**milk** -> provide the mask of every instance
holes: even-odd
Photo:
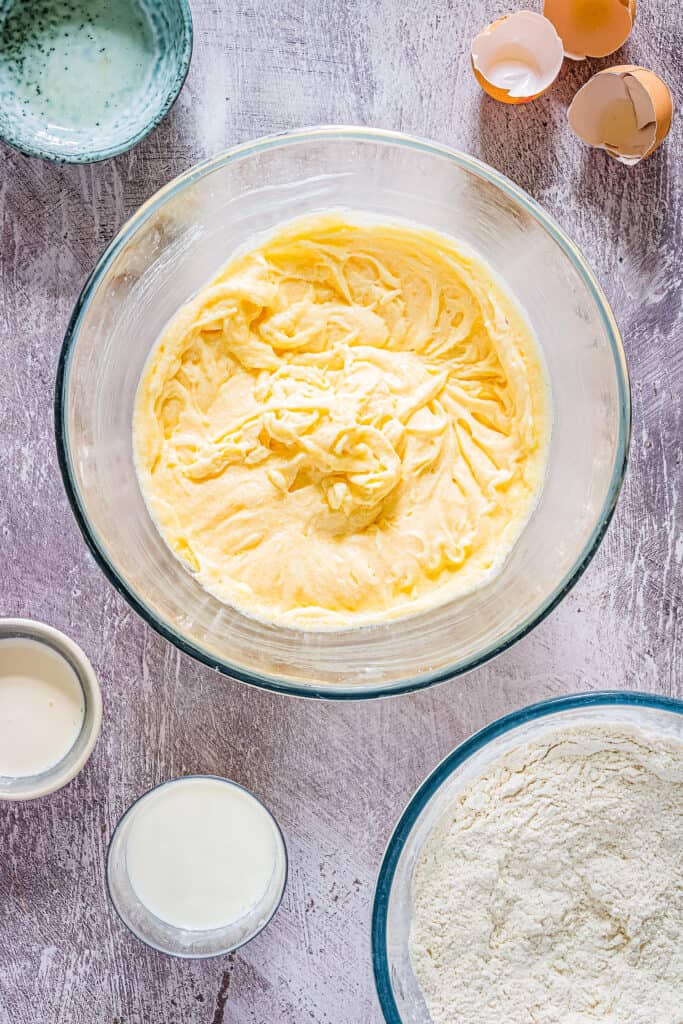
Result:
[[[192,776],[173,781],[150,792],[133,807],[127,832],[125,856],[127,874],[134,893],[148,912],[175,928],[194,931],[225,928],[234,925],[240,937],[254,932],[267,921],[277,907],[284,883],[285,863],[284,845],[278,829],[269,813],[251,794],[220,778]]]
[[[18,778],[39,774],[53,767],[67,754],[79,736],[85,713],[84,696],[78,677],[69,663],[48,645],[39,641],[21,637],[0,639],[0,776]]]

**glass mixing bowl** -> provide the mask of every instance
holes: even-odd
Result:
[[[589,724],[627,724],[639,726],[648,732],[683,741],[683,702],[645,693],[629,692],[597,692],[553,699],[523,709],[490,724],[453,751],[432,773],[416,792],[403,813],[389,842],[377,880],[372,917],[372,956],[376,988],[387,1024],[432,1024],[432,1019],[411,967],[409,952],[409,938],[412,919],[412,881],[415,867],[425,844],[434,827],[453,802],[457,793],[485,770],[487,766],[512,748],[534,741],[556,728]]]
[[[158,192],[124,226],[96,266],[77,303],[62,349],[56,388],[56,433],[61,470],[76,518],[95,557],[112,583],[152,626],[190,655],[241,680],[290,694],[343,698],[368,697],[416,689],[467,671],[504,650],[538,623],[570,589],[593,555],[611,518],[625,470],[630,428],[630,396],[625,360],[615,320],[585,259],[557,225],[525,192],[488,166],[445,147],[381,130],[329,127],[298,131],[245,144],[188,171]],[[461,599],[404,620],[332,632],[305,632],[264,624],[220,603],[176,560],[154,526],[140,492],[134,466],[131,425],[135,393],[148,353],[170,316],[223,266],[232,251],[254,235],[290,218],[330,208],[348,208],[387,218],[409,219],[453,236],[481,253],[522,303],[543,348],[551,385],[554,418],[547,477],[539,504],[502,571],[488,586]]]

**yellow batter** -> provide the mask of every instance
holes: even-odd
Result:
[[[444,236],[414,227],[357,220],[331,214],[291,222],[252,249],[236,256],[210,285],[176,314],[150,356],[137,395],[134,438],[141,488],[163,537],[209,592],[255,617],[302,628],[338,627],[404,616],[450,599],[488,581],[500,567],[534,507],[543,479],[549,420],[547,383],[534,337],[521,311],[488,268]]]

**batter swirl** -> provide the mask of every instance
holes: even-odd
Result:
[[[152,352],[139,386],[133,438],[142,491],[163,537],[207,589],[226,602],[260,618],[302,628],[339,627],[403,616],[445,601],[486,582],[498,570],[524,526],[542,486],[549,422],[547,384],[533,334],[516,304],[486,266],[442,235],[406,226],[353,221],[331,214],[292,222],[251,250],[237,255],[208,287],[179,311]]]

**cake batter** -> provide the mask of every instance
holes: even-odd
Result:
[[[519,307],[486,265],[445,236],[411,226],[363,221],[332,213],[290,222],[252,248],[237,254],[211,283],[181,309],[161,335],[143,374],[136,402],[134,441],[141,488],[162,536],[208,591],[256,618],[300,628],[345,627],[404,616],[444,602],[486,583],[499,569],[534,508],[542,484],[549,428],[549,399],[543,366],[533,334]]]

